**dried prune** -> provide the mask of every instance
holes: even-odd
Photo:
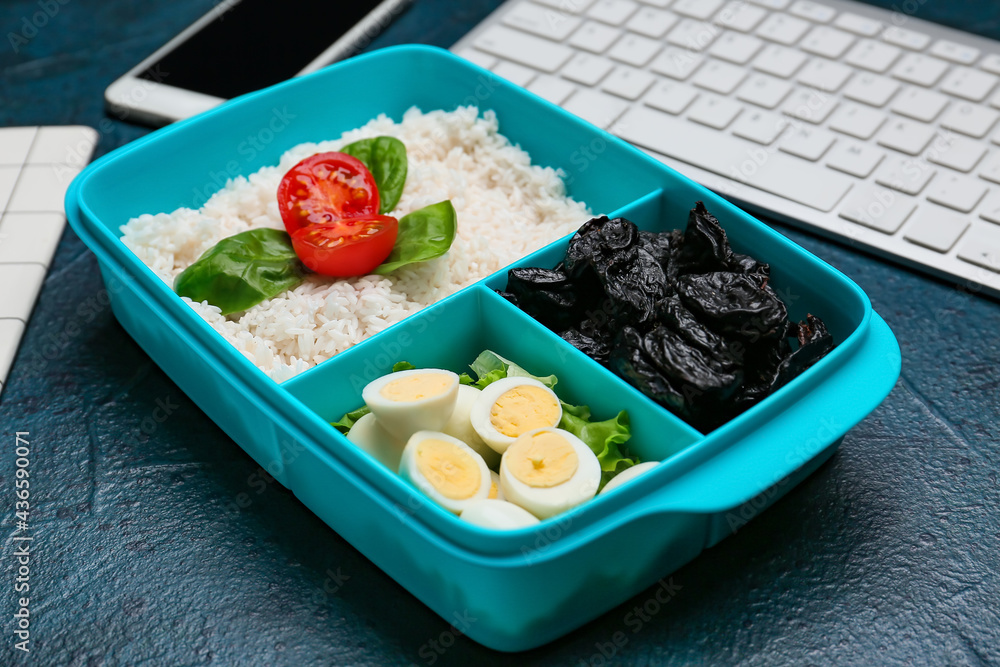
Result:
[[[592,337],[587,335],[576,329],[569,329],[559,334],[563,339],[593,359],[604,365],[608,365],[611,348],[607,341],[599,337]]]
[[[727,272],[685,275],[678,278],[677,289],[683,304],[701,320],[720,333],[753,341],[763,338],[779,338],[784,336],[787,328],[787,311],[785,305],[768,284],[767,276],[760,274],[743,274]]]
[[[776,390],[807,369],[828,353],[833,347],[833,338],[820,318],[807,314],[806,321],[798,323],[798,337],[799,347],[788,355],[779,366],[771,390]]]
[[[561,330],[573,325],[580,319],[577,296],[572,283],[563,271],[538,268],[515,268],[508,271],[508,280],[507,291],[515,296],[519,307],[551,329]]]
[[[667,406],[697,428],[711,429],[727,417],[720,409],[722,403],[737,392],[743,378],[742,367],[734,361],[722,359],[688,343],[682,335],[661,324],[644,334],[630,327],[624,328],[611,355],[612,367],[641,391],[655,400]]]

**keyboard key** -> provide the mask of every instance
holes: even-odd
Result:
[[[662,80],[653,86],[644,99],[645,104],[672,114],[679,114],[691,104],[698,95],[697,90],[688,85],[672,81]]]
[[[668,47],[654,60],[650,67],[654,72],[682,81],[687,79],[701,64],[704,60],[704,56],[682,49],[674,47]]]
[[[885,156],[883,152],[864,143],[841,139],[825,158],[827,166],[863,179],[868,177],[874,170]]]
[[[555,44],[548,40],[502,26],[493,25],[477,37],[474,44],[476,48],[496,56],[538,69],[548,73],[554,73],[569,60],[573,53],[571,49],[561,44]]]
[[[502,21],[506,25],[543,37],[558,41],[562,41],[581,25],[581,18],[563,13],[529,2],[520,2],[504,15]]]
[[[614,46],[608,54],[611,58],[639,68],[645,65],[663,48],[659,42],[640,36],[632,34],[625,34]]]
[[[995,192],[988,196],[983,203],[980,213],[980,217],[985,220],[992,222],[996,224],[1000,224],[1000,192]]]
[[[703,95],[693,104],[688,113],[689,119],[707,126],[720,130],[728,126],[736,117],[742,109],[740,105],[730,100],[712,95]]]
[[[929,56],[911,53],[904,56],[892,70],[892,75],[897,78],[908,82],[927,87],[933,86],[941,77],[948,68],[947,63]]]
[[[6,208],[6,212],[63,212],[66,191],[71,181],[80,170],[76,168],[71,168],[60,165],[28,165],[23,168]]]
[[[0,132],[0,165],[7,165],[20,166],[26,161],[29,150],[38,131],[37,127],[1,127]],[[0,206],[0,212],[4,208]]]
[[[697,72],[692,81],[695,85],[724,95],[731,93],[744,79],[747,75],[747,69],[719,61],[710,61]]]
[[[941,91],[975,102],[979,102],[985,99],[990,92],[995,86],[998,80],[996,76],[966,67],[954,67],[941,84]]]
[[[918,51],[923,50],[931,41],[928,35],[894,26],[890,26],[882,33],[882,39],[888,43],[903,47],[911,50]]]
[[[740,88],[737,92],[737,97],[742,100],[769,109],[775,108],[792,90],[792,86],[785,81],[763,74],[753,74]]]
[[[7,213],[0,221],[0,264],[11,263],[36,263],[47,267],[50,263],[65,226],[65,219],[63,213]]]
[[[934,44],[930,50],[931,54],[952,62],[965,65],[970,65],[978,59],[980,51],[973,47],[945,40],[939,40]]]
[[[770,154],[761,146],[735,137],[690,124],[681,119],[661,113],[644,106],[635,106],[624,115],[613,131],[627,141],[717,174],[736,179],[742,183],[822,211],[830,211],[851,187],[853,180],[823,167],[780,152]]]
[[[986,149],[981,142],[963,138],[949,133],[947,136],[941,136],[939,141],[935,145],[935,150],[929,151],[927,159],[931,162],[963,172],[970,172],[986,153]]]
[[[1000,184],[1000,152],[993,152],[987,159],[982,162],[978,171],[980,177],[993,182]]]
[[[641,0],[644,4],[659,8],[665,8],[669,6],[672,0]]]
[[[904,231],[904,238],[911,242],[941,253],[946,253],[951,249],[969,226],[969,221],[966,216],[932,204],[923,204],[907,225]]]
[[[3,211],[6,207],[15,185],[20,171],[20,167],[14,166],[5,167],[0,165],[0,211]]]
[[[595,85],[615,67],[612,62],[602,57],[585,53],[578,53],[562,68],[561,75],[565,78],[589,86]]]
[[[918,155],[926,148],[935,134],[933,127],[902,119],[892,119],[880,132],[877,138],[878,144],[911,155]]]
[[[519,86],[525,87],[537,74],[536,70],[513,63],[502,61],[492,68],[493,73]]]
[[[880,186],[864,184],[857,187],[838,213],[840,217],[890,235],[895,234],[916,208],[916,202],[911,198]]]
[[[724,0],[677,0],[671,8],[676,13],[696,19],[701,20],[706,20],[712,16],[723,4]]]
[[[913,119],[925,122],[929,122],[938,116],[948,103],[948,98],[936,92],[920,88],[908,87],[894,100],[891,109],[895,112]]]
[[[953,105],[941,119],[940,123],[942,127],[962,133],[975,138],[983,138],[1000,116],[1000,112],[984,107],[967,103],[961,103]]]
[[[640,6],[631,0],[598,0],[587,12],[587,16],[610,25],[619,26],[623,24]]]
[[[19,342],[23,334],[25,327],[25,323],[19,320],[13,319],[8,319],[4,320],[0,320],[0,389],[2,389],[3,384],[6,380],[8,373],[17,351]]]
[[[847,80],[853,72],[849,67],[839,63],[819,58],[814,58],[799,71],[797,78],[800,83],[827,92],[833,92],[839,89]]]
[[[973,210],[987,192],[988,188],[982,180],[965,176],[950,174],[943,174],[936,177],[926,193],[927,199],[934,202],[963,213],[967,213]]]
[[[879,21],[848,12],[844,12],[834,21],[834,25],[842,29],[864,37],[873,37],[879,34],[882,29],[882,25]]]
[[[667,42],[694,51],[703,51],[710,45],[721,32],[719,28],[710,24],[690,19],[683,19],[678,24],[667,36]]]
[[[647,72],[626,66],[619,66],[602,82],[602,90],[629,100],[636,100],[654,83],[655,77]]]
[[[936,172],[931,166],[922,160],[910,158],[889,156],[881,165],[876,173],[876,182],[880,184],[911,195],[919,194]]]
[[[29,164],[57,164],[66,165],[81,171],[86,166],[93,148],[98,139],[98,134],[93,128],[82,126],[47,126],[39,128],[27,158]]]
[[[839,107],[830,120],[829,127],[834,130],[862,139],[868,140],[876,132],[886,119],[885,115],[868,107],[852,103],[844,103]]]
[[[979,64],[982,69],[993,74],[1000,74],[1000,54],[987,54]]]
[[[790,7],[789,12],[794,15],[818,23],[829,23],[836,15],[836,11],[830,7],[811,2],[801,0],[796,2]]]
[[[1000,272],[1000,228],[983,225],[977,225],[968,233],[956,256],[960,259],[995,272]]]
[[[662,38],[678,21],[677,17],[669,12],[653,8],[646,7],[639,10],[628,22],[625,26],[632,31],[656,39]]]
[[[779,147],[783,151],[811,161],[817,161],[835,142],[835,136],[831,133],[821,129],[806,127],[798,127],[785,135]]]
[[[727,61],[742,65],[746,63],[760,50],[764,43],[760,40],[752,36],[733,32],[727,32],[713,44],[709,51],[710,54]]]
[[[490,69],[498,63],[498,59],[493,56],[477,50],[473,48],[466,48],[455,54],[485,69]]]
[[[810,53],[833,59],[839,58],[856,40],[853,36],[845,32],[826,26],[819,26],[814,28],[804,39],[800,45],[801,49]]]
[[[580,117],[603,129],[607,129],[630,105],[624,100],[600,92],[587,89],[580,89],[563,104],[563,109]]]
[[[754,4],[774,10],[782,10],[786,8],[791,1],[792,0],[751,0]]]
[[[808,22],[791,16],[779,14],[771,14],[758,28],[756,32],[759,36],[766,40],[789,46],[797,42],[811,27]]]
[[[588,9],[594,0],[534,0],[538,3],[568,13],[581,14]]]
[[[0,319],[12,318],[27,322],[30,317],[37,296],[45,276],[46,269],[43,265],[28,263],[0,264]]]
[[[883,107],[900,88],[900,84],[890,79],[875,74],[857,73],[852,79],[843,92],[845,97],[876,107]]]
[[[572,46],[598,54],[604,53],[622,34],[621,30],[593,21],[586,21],[571,37],[569,42]]]
[[[526,88],[531,92],[556,105],[560,105],[577,89],[574,85],[563,79],[549,75],[540,75]]]
[[[877,73],[884,73],[896,60],[902,52],[899,48],[873,40],[865,39],[854,46],[845,58],[847,63]]]
[[[788,119],[779,115],[757,110],[749,110],[741,114],[733,126],[732,131],[734,135],[765,145],[771,145],[789,124]]]
[[[787,78],[800,68],[807,59],[805,55],[798,51],[777,45],[769,45],[764,48],[751,65],[756,69],[782,78]]]
[[[767,15],[766,11],[758,7],[753,6],[741,0],[733,0],[724,7],[715,18],[715,23],[729,29],[744,33],[752,31]]]
[[[837,105],[837,101],[835,97],[816,90],[798,89],[793,92],[784,105],[782,110],[786,114],[814,124],[823,123]]]

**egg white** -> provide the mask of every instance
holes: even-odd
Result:
[[[399,475],[410,482],[423,493],[449,511],[458,514],[475,502],[488,498],[491,484],[490,471],[482,457],[474,450],[462,441],[441,432],[427,431],[418,431],[409,438],[401,456],[399,467]],[[470,455],[475,462],[479,473],[479,487],[470,497],[463,499],[454,499],[444,496],[431,481],[422,474],[417,463],[417,449],[419,444],[428,439],[437,439],[452,443]]]
[[[405,442],[392,436],[380,424],[374,414],[370,413],[360,418],[353,426],[346,436],[348,440],[394,472],[398,469]]]
[[[496,401],[507,392],[520,386],[532,386],[539,387],[552,396],[557,406],[557,414],[552,427],[557,426],[562,416],[562,408],[558,398],[554,392],[539,381],[532,378],[522,377],[508,377],[493,382],[481,391],[472,408],[470,416],[472,426],[476,432],[489,447],[501,454],[517,439],[499,432],[492,424],[491,412]]]
[[[654,469],[660,462],[658,461],[647,461],[633,466],[618,474],[609,481],[600,492],[600,494],[606,493]]]
[[[499,474],[490,469],[491,483],[491,489],[492,485],[496,485],[497,495],[495,499],[502,500],[506,500],[502,488]]]
[[[421,430],[440,431],[448,421],[452,414],[457,400],[459,383],[458,375],[448,370],[436,369],[413,369],[387,374],[369,383],[362,392],[363,400],[385,430],[395,437],[406,442],[413,433]],[[414,375],[441,374],[448,376],[449,383],[445,392],[419,400],[409,401],[400,401],[387,398],[381,394],[382,389],[389,383]]]
[[[507,501],[494,499],[487,499],[473,503],[461,513],[460,518],[464,521],[485,528],[499,530],[511,530],[539,524],[539,519],[526,510]]]
[[[601,481],[601,467],[596,455],[582,440],[567,431],[556,428],[541,428],[524,434],[520,437],[529,437],[533,434],[545,431],[557,433],[565,439],[573,448],[577,455],[578,465],[576,470],[570,478],[563,483],[552,487],[533,487],[521,481],[511,474],[508,466],[509,448],[502,458],[500,469],[501,486],[507,500],[525,509],[540,519],[549,518],[572,508],[595,496]]]
[[[472,408],[481,393],[479,389],[472,386],[459,384],[458,394],[454,410],[450,418],[441,430],[447,434],[453,436],[466,443],[481,455],[491,470],[495,470],[499,467],[500,454],[487,445],[472,426],[471,419]]]

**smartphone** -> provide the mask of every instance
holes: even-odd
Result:
[[[269,86],[292,77],[309,73],[364,48],[374,36],[408,6],[411,0],[354,0],[334,3],[327,0],[297,0],[293,3],[280,3],[273,0],[223,0],[210,11],[107,88],[105,98],[108,110],[120,118],[159,126],[200,113],[234,97]]]

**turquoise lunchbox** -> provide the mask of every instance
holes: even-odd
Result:
[[[622,141],[543,100],[441,49],[404,45],[364,55],[244,97],[154,133],[97,160],[74,180],[66,197],[70,225],[96,255],[116,318],[170,378],[252,457],[340,535],[445,620],[474,619],[460,630],[494,650],[519,651],[542,645],[582,625],[653,584],[741,526],[815,470],[835,451],[845,433],[883,401],[900,373],[900,352],[894,337],[860,288],[844,275],[731,204]],[[599,214],[626,217],[648,231],[684,228],[689,210],[700,199],[720,219],[735,249],[772,265],[772,284],[785,298],[793,320],[814,312],[824,318],[837,344],[828,356],[752,409],[707,435],[696,431],[495,294],[506,285],[506,269],[464,289],[281,385],[271,380],[213,330],[120,241],[119,226],[141,213],[174,210],[223,185],[225,177],[254,173],[296,144],[336,137],[382,113],[398,120],[409,107],[450,110],[469,103],[497,112],[501,132],[530,153],[534,163],[564,170],[569,193]],[[484,349],[491,349],[537,374],[556,374],[562,400],[588,405],[599,419],[627,409],[634,429],[630,447],[641,459],[663,461],[651,473],[534,527],[505,532],[485,530],[460,521],[352,445],[328,423],[361,404],[361,387],[400,361],[461,372]],[[263,128],[278,115],[287,123],[252,155],[238,150],[249,128]],[[568,236],[519,261],[516,265],[553,267],[562,259]],[[350,103],[343,103],[343,89],[352,90]]]

